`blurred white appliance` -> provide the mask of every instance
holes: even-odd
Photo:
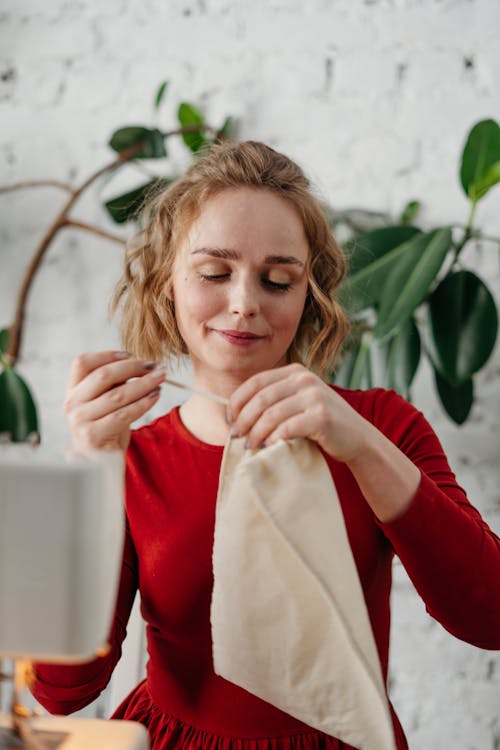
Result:
[[[88,661],[105,648],[115,604],[120,568],[124,531],[123,486],[123,455],[117,452],[95,452],[84,455],[58,453],[41,447],[11,444],[0,446],[0,658],[69,663]],[[140,723],[48,716],[26,718],[26,725],[31,736],[22,743],[6,728],[23,719],[0,715],[0,750],[17,747],[46,748],[52,750],[148,750],[147,730]]]

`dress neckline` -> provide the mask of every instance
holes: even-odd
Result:
[[[188,429],[182,420],[180,413],[180,406],[178,405],[171,411],[172,425],[178,434],[186,441],[196,447],[219,454],[222,454],[224,449],[224,445],[213,444],[205,442],[198,438],[191,432]]]

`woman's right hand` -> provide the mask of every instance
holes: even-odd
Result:
[[[74,446],[78,450],[127,450],[130,438],[130,426],[157,402],[160,391],[159,385],[165,380],[165,370],[156,370],[153,362],[135,359],[125,352],[109,351],[81,354],[73,360],[64,405]]]

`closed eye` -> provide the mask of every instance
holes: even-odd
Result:
[[[200,277],[205,281],[214,281],[221,280],[230,276],[227,272],[223,274],[200,274]]]
[[[276,292],[285,292],[289,290],[292,285],[290,282],[286,283],[282,283],[276,282],[266,277],[262,277],[261,280],[262,285],[269,291]],[[200,274],[200,278],[204,281],[211,282],[220,282],[230,277],[230,273],[224,273],[222,274]]]
[[[283,283],[275,282],[269,279],[263,278],[261,282],[271,290],[279,292],[286,292],[291,288],[292,284],[290,283]]]

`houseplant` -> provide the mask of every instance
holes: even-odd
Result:
[[[352,235],[344,245],[349,257],[349,274],[341,289],[342,301],[351,314],[352,332],[346,344],[341,365],[331,377],[335,382],[352,388],[377,386],[390,387],[409,397],[411,385],[421,358],[426,357],[431,365],[438,395],[445,411],[455,423],[461,424],[467,419],[474,400],[474,376],[485,364],[494,349],[498,325],[498,315],[494,298],[484,281],[463,262],[463,251],[472,242],[482,239],[500,244],[500,238],[488,237],[475,227],[474,218],[478,203],[500,180],[500,126],[493,119],[475,123],[468,135],[460,160],[460,183],[469,201],[469,214],[465,225],[450,225],[424,230],[415,225],[420,205],[416,200],[407,204],[398,221],[393,223],[384,216],[386,225],[369,231],[361,230],[352,217],[359,217],[359,212],[332,213],[332,225],[348,224]]]

